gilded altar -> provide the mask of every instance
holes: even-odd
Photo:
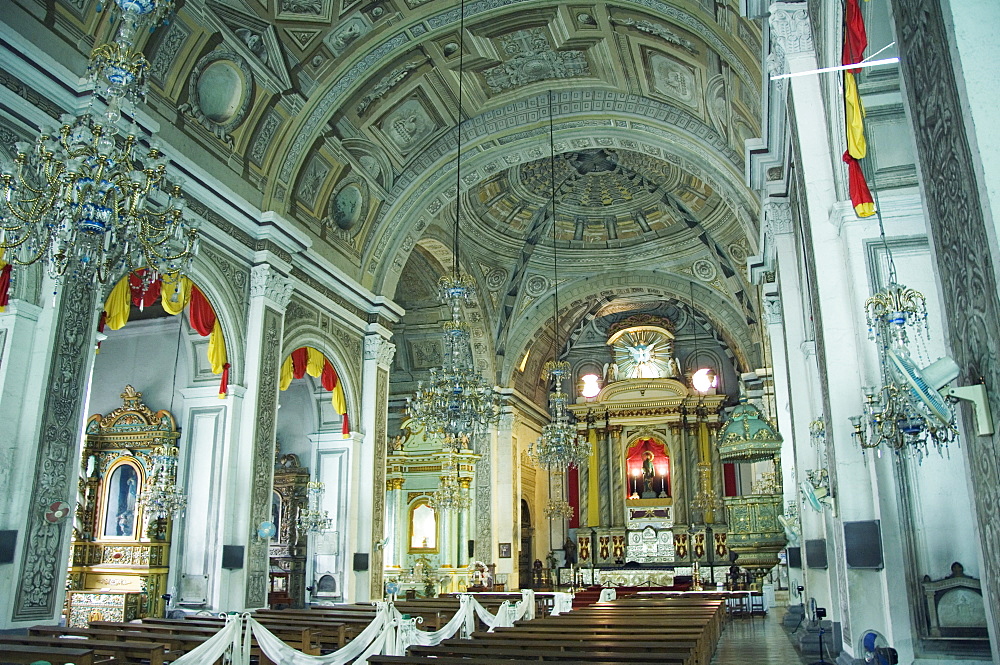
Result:
[[[155,450],[163,446],[175,446],[180,435],[172,414],[164,410],[154,412],[141,402],[142,393],[127,385],[122,393],[123,405],[106,415],[93,415],[87,421],[80,471],[79,498],[75,514],[66,601],[67,621],[70,626],[86,627],[92,619],[126,621],[147,616],[163,616],[169,561],[171,519],[147,516],[140,498],[155,480],[153,472]]]

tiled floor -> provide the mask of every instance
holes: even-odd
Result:
[[[712,661],[712,665],[798,665],[811,662],[802,658],[793,646],[786,632],[781,625],[781,617],[784,613],[784,609],[779,607],[771,610],[766,617],[738,618],[728,622],[722,636],[715,656]]]

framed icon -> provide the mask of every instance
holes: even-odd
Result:
[[[506,558],[511,558],[512,552],[512,543],[499,543],[499,558],[503,559]]]

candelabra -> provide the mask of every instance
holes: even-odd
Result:
[[[296,529],[298,533],[307,533],[318,534],[328,531],[332,526],[332,520],[329,516],[328,511],[322,509],[322,502],[325,489],[324,483],[316,481],[309,481],[306,486],[307,500],[307,508],[299,509],[296,521]]]
[[[184,218],[185,203],[180,178],[168,183],[166,175],[168,160],[154,139],[143,149],[135,121],[135,106],[145,98],[148,63],[135,44],[140,27],[159,21],[174,7],[171,0],[115,0],[123,15],[114,39],[93,49],[88,70],[94,89],[89,109],[78,115],[62,115],[59,128],[43,127],[34,143],[16,142],[14,164],[0,174],[0,250],[6,250],[5,259],[18,266],[44,261],[51,278],[58,280],[70,275],[102,283],[121,274],[146,268],[143,278],[150,283],[163,274],[187,271],[198,247],[197,226]],[[122,136],[119,126],[124,110],[134,119],[127,133]]]
[[[150,474],[151,481],[139,496],[139,503],[144,509],[149,521],[181,516],[186,508],[187,499],[184,491],[176,482],[176,471],[178,460],[178,447],[164,444],[155,448],[151,457],[153,461],[152,470]]]
[[[714,512],[722,509],[723,505],[721,499],[715,492],[711,486],[711,463],[700,462],[698,465],[699,479],[699,489],[692,498],[690,504],[693,509],[705,512]]]

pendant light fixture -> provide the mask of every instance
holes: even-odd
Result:
[[[483,378],[474,368],[468,323],[462,318],[462,305],[473,305],[476,299],[475,286],[470,276],[460,270],[461,171],[464,63],[464,2],[460,2],[457,126],[456,199],[453,238],[451,274],[443,276],[438,283],[438,294],[442,303],[448,305],[451,318],[445,323],[443,336],[444,346],[442,367],[430,369],[430,380],[419,382],[415,395],[407,400],[409,415],[425,427],[427,434],[442,441],[445,449],[456,452],[468,447],[474,448],[475,439],[487,433],[490,427],[499,420],[501,404],[500,397],[494,386]]]
[[[551,422],[544,426],[540,438],[529,448],[529,454],[540,468],[561,472],[572,466],[580,467],[590,456],[590,442],[579,436],[575,425],[570,423],[567,410],[567,395],[563,390],[563,384],[569,373],[569,363],[558,359],[558,341],[560,333],[556,204],[553,104],[554,93],[549,91],[549,116],[551,213],[554,291],[553,346],[553,359],[545,363],[544,370],[552,385],[549,401]],[[566,513],[563,506],[550,506],[546,513],[558,515]]]

